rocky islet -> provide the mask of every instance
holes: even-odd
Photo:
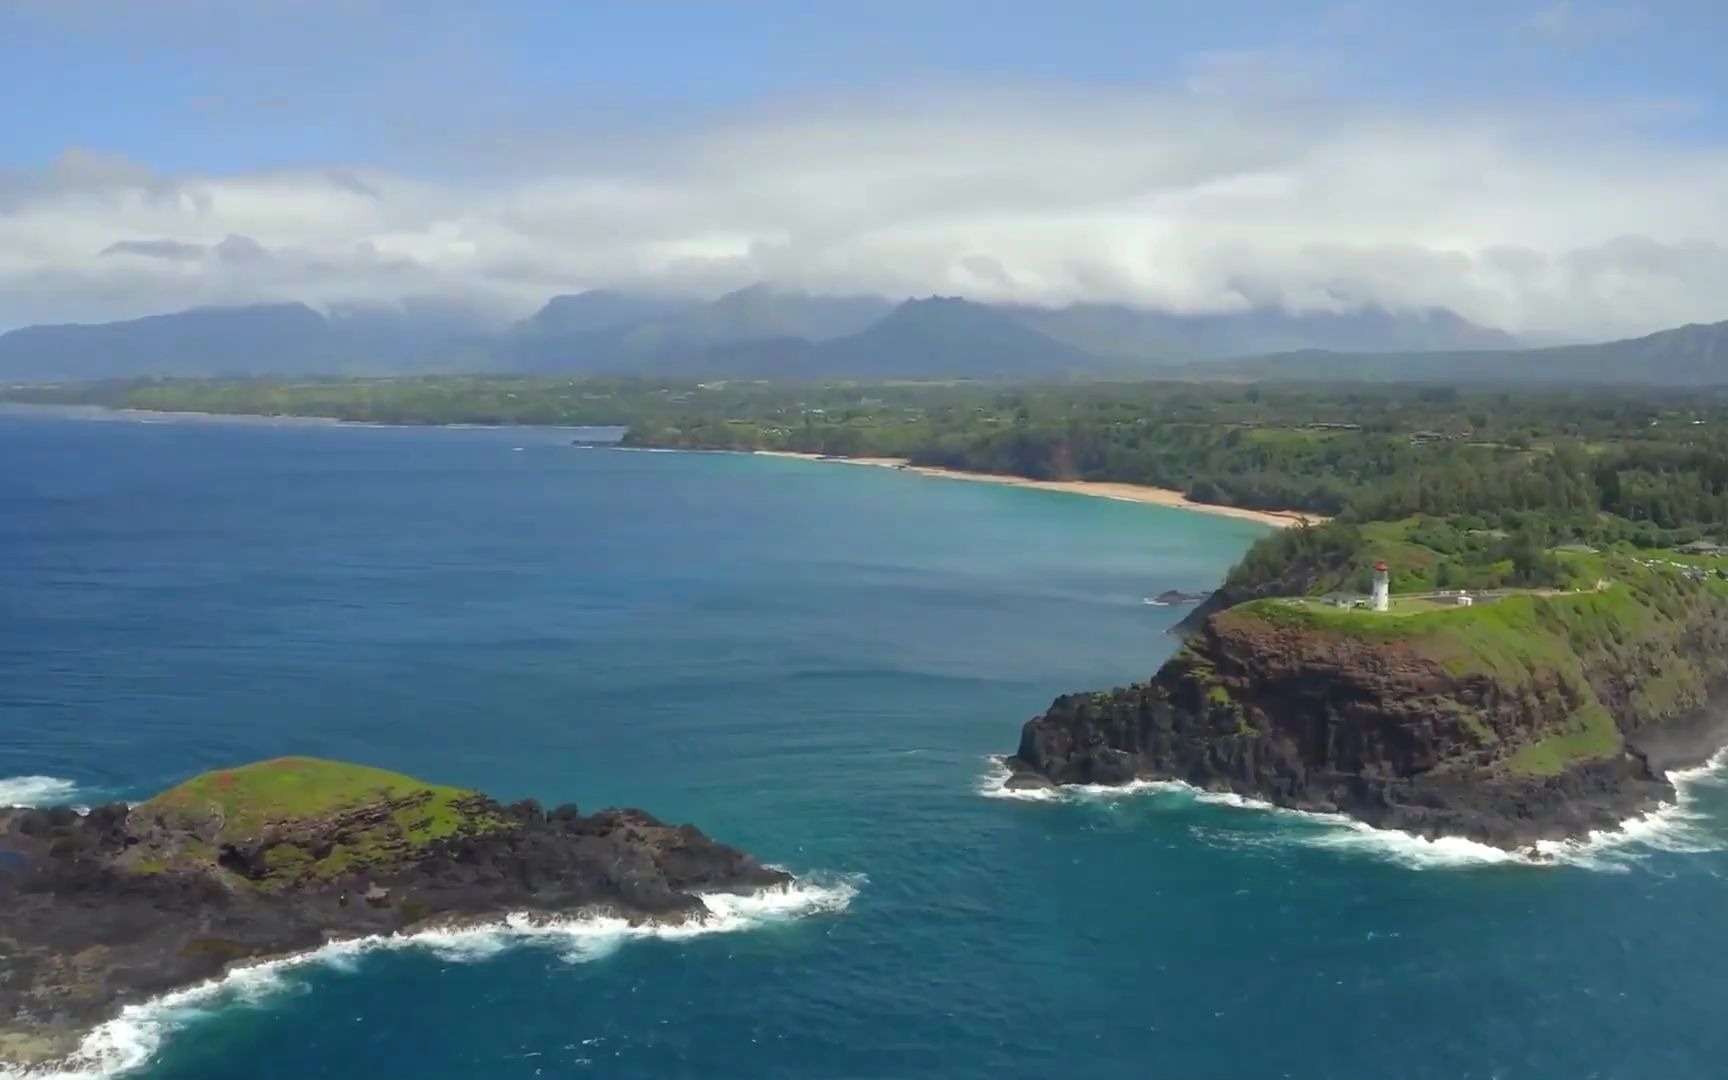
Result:
[[[573,804],[547,810],[530,800],[505,806],[477,792],[431,785],[381,770],[303,758],[287,758],[203,775],[136,807],[105,804],[82,814],[69,808],[0,810],[0,1016],[0,1061],[29,1065],[71,1053],[84,1033],[131,1004],[216,977],[231,966],[305,952],[334,940],[491,921],[515,912],[546,919],[601,912],[637,922],[680,922],[705,917],[702,893],[753,892],[789,885],[789,875],[708,837],[692,825],[672,826],[634,808],[583,814]]]

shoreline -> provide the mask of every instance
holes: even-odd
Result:
[[[917,465],[904,458],[835,456],[806,452],[757,449],[736,452],[760,456],[890,468],[929,477],[987,483],[1186,510],[1249,521],[1272,528],[1287,528],[1303,524],[1322,524],[1330,520],[1327,516],[1294,510],[1261,510],[1193,501],[1179,490],[1115,481],[1058,481]],[[514,430],[583,431],[595,428],[612,429],[618,425],[490,424],[467,423],[391,423],[306,414],[226,413],[81,404],[55,404],[0,401],[0,410],[47,411],[74,418],[105,416],[148,423],[154,416],[168,420],[391,429]],[[665,452],[702,452],[691,448],[671,447],[660,448],[609,446],[613,449],[659,449]]]
[[[1006,486],[1112,499],[1117,501],[1187,510],[1250,521],[1273,528],[1288,528],[1303,524],[1323,524],[1329,518],[1293,510],[1261,510],[1197,502],[1177,490],[1115,481],[1060,481],[914,465],[906,459],[881,457],[847,457],[792,451],[754,450],[745,452],[758,456],[889,468],[928,477],[998,484]]]
[[[1639,845],[1655,850],[1686,850],[1705,841],[1692,825],[1701,818],[1692,808],[1694,787],[1728,775],[1728,746],[1723,746],[1695,763],[1662,771],[1674,793],[1673,800],[1658,800],[1612,825],[1565,838],[1540,838],[1510,848],[1455,834],[1429,836],[1394,826],[1372,824],[1346,812],[1322,812],[1286,806],[1257,797],[1202,788],[1180,780],[1138,778],[1119,784],[1053,784],[1041,787],[1013,788],[1009,755],[986,755],[987,769],[973,790],[986,798],[1028,802],[1071,802],[1092,799],[1111,800],[1149,794],[1180,794],[1198,803],[1252,811],[1321,827],[1326,831],[1292,840],[1312,848],[1385,857],[1414,870],[1499,865],[1546,868],[1565,866],[1588,870],[1617,869],[1610,856]]]
[[[12,401],[0,398],[0,414],[49,414],[71,419],[92,420],[106,418],[143,423],[174,421],[250,424],[391,430],[440,430],[527,431],[540,430],[561,432],[620,429],[623,425],[537,424],[506,424],[471,422],[395,422],[353,419],[308,413],[257,413],[159,409],[79,403],[44,403]]]
[[[604,906],[562,913],[515,911],[438,919],[392,932],[333,938],[311,948],[233,962],[213,977],[122,1005],[115,1014],[90,1025],[48,1030],[33,1038],[15,1040],[14,1047],[40,1051],[26,1060],[0,1060],[0,1080],[91,1080],[128,1073],[145,1065],[178,1030],[235,998],[243,1000],[281,991],[284,973],[379,952],[422,948],[453,962],[485,961],[509,948],[538,945],[557,949],[565,963],[583,963],[631,941],[650,938],[677,940],[757,929],[771,924],[845,912],[866,879],[861,875],[819,873],[743,893],[717,892],[697,893],[707,911],[677,919],[644,918],[636,922]]]

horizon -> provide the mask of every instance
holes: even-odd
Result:
[[[71,6],[24,0],[0,11],[10,98],[50,85],[56,96],[0,132],[0,326],[121,320],[197,307],[450,298],[522,318],[553,296],[598,289],[713,297],[760,282],[817,295],[960,296],[990,304],[1118,304],[1176,314],[1444,309],[1534,343],[1615,339],[1728,317],[1718,298],[1728,262],[1728,132],[1710,51],[1728,16],[1704,0],[1472,4],[1436,11],[1378,0],[1338,3],[1237,0],[1199,16],[1178,6],[1079,1],[1054,18],[1032,8],[895,2],[844,13],[775,1],[665,14],[524,0],[480,13],[454,4],[266,0],[237,12],[205,0]]]

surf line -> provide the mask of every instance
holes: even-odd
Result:
[[[600,912],[548,918],[518,912],[496,920],[334,941],[310,951],[234,967],[214,979],[123,1008],[118,1016],[93,1028],[70,1056],[56,1063],[15,1071],[0,1063],[0,1080],[107,1080],[143,1066],[158,1052],[170,1034],[225,1004],[256,1004],[288,987],[287,973],[314,966],[351,969],[360,956],[375,952],[423,948],[449,961],[482,961],[520,944],[555,948],[567,963],[581,963],[599,959],[634,939],[683,940],[705,935],[754,929],[816,915],[843,913],[866,882],[865,876],[817,874],[794,880],[790,885],[744,894],[716,893],[698,894],[707,910],[703,916],[682,922],[634,924],[614,914]]]
[[[1539,841],[1512,851],[1454,835],[1430,838],[1399,830],[1374,827],[1346,815],[1297,810],[1233,793],[1208,791],[1177,780],[1135,780],[1123,785],[1065,785],[1047,788],[1017,789],[1006,786],[1011,774],[1002,757],[993,754],[976,790],[985,797],[1026,802],[1111,802],[1148,794],[1182,795],[1195,802],[1265,812],[1323,827],[1320,831],[1288,838],[1303,846],[1381,857],[1413,869],[1439,869],[1505,865],[1540,867],[1568,866],[1594,870],[1625,871],[1624,857],[1632,847],[1680,853],[1697,853],[1722,849],[1723,841],[1699,828],[1706,816],[1696,808],[1696,788],[1728,780],[1728,747],[1699,766],[1667,773],[1677,792],[1677,800],[1624,820],[1612,829],[1593,831],[1580,839]]]

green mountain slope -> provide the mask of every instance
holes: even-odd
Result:
[[[1191,376],[1316,381],[1388,381],[1450,383],[1504,383],[1675,386],[1714,386],[1728,384],[1728,321],[1707,325],[1693,324],[1636,338],[1601,343],[1518,350],[1419,352],[1397,354],[1303,351],[1232,361],[1219,365],[1186,369]]]

